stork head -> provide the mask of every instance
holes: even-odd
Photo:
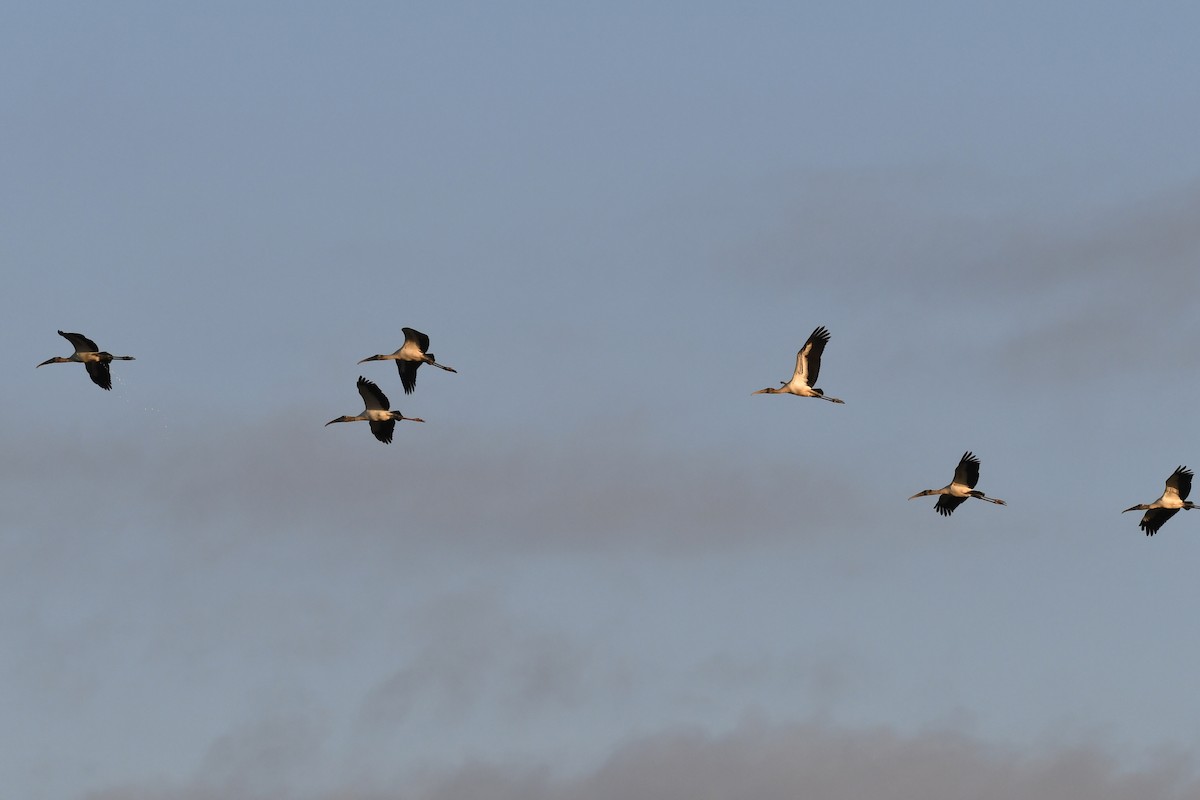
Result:
[[[920,497],[933,495],[938,493],[936,491],[931,489],[927,489],[917,493],[910,497],[909,500],[914,499]]]
[[[351,421],[351,418],[346,416],[342,416],[325,423],[325,426],[336,423]]]
[[[65,358],[61,357],[53,357],[37,365],[37,367],[43,366],[48,364],[68,362],[70,359]]]
[[[1151,507],[1147,504],[1141,504],[1133,506],[1122,511],[1121,513],[1125,513],[1130,511],[1143,510],[1147,510]]]
[[[386,357],[383,355],[378,355],[378,354],[363,359],[358,362],[359,364],[371,361],[375,361],[384,359]]]
[[[754,392],[753,391],[752,395],[767,393],[778,393],[780,390],[770,387],[768,387]]]

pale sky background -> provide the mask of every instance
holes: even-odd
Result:
[[[425,800],[1130,798],[1200,796],[1199,518],[1181,513],[1150,540],[1121,508],[1155,499],[1176,464],[1199,466],[1200,208],[1200,12],[1193,3],[110,3],[10,4],[0,11],[0,245],[4,386],[0,396],[0,778],[6,798],[104,800]],[[789,377],[795,352],[817,324],[831,329],[819,384],[847,404],[750,394]],[[404,413],[425,418],[382,447],[363,425],[321,426],[360,409],[357,375],[375,379]],[[946,484],[965,449],[982,457],[981,489],[1009,506],[969,502],[945,520],[913,492]],[[354,362],[400,346],[404,325],[423,330],[454,375],[427,368],[407,398],[392,365]],[[59,327],[138,360],[114,364],[114,391],[101,392],[77,365],[33,367],[70,350]]]

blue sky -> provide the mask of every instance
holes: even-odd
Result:
[[[1155,499],[1176,464],[1200,465],[1194,431],[1200,190],[1195,9],[1185,4],[985,3],[716,4],[45,4],[0,11],[3,338],[6,353],[0,531],[0,760],[14,797],[106,800],[240,797],[583,800],[595,797],[882,797],[1041,796],[1102,798],[1200,796],[1194,638],[1196,519],[1181,513],[1151,540],[1120,509]],[[789,376],[796,350],[818,324],[832,331],[819,383],[846,405],[750,394]],[[969,502],[947,520],[909,494],[946,484],[965,449],[982,457],[981,488],[1008,507]],[[384,448],[360,425],[321,426],[360,409],[357,376],[375,379],[413,423]],[[355,362],[400,346],[402,325],[421,329],[456,375],[425,369],[408,397],[390,364]],[[67,350],[60,327],[138,360],[114,364],[114,391],[100,392],[77,365],[32,367]]]

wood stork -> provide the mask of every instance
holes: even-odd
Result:
[[[71,343],[75,352],[69,357],[55,357],[38,364],[37,367],[55,363],[83,363],[92,381],[103,389],[110,390],[112,386],[110,370],[110,362],[117,360],[136,360],[131,356],[116,356],[104,351],[99,351],[95,342],[79,333],[72,333],[60,330],[56,331]]]
[[[751,394],[777,394],[784,393],[807,397],[817,397],[838,404],[844,404],[843,400],[825,395],[821,389],[813,387],[818,377],[823,350],[830,339],[830,333],[822,326],[818,326],[797,354],[795,370],[790,381],[782,381],[779,389],[769,387],[756,391]]]
[[[979,480],[980,460],[968,450],[961,458],[950,484],[940,489],[930,489],[922,491],[909,498],[911,500],[921,496],[940,495],[939,499],[934,508],[939,514],[949,517],[969,496],[999,505],[1006,505],[1005,501],[986,496],[983,492],[973,489]]]
[[[400,411],[391,411],[389,400],[376,384],[361,376],[357,380],[357,388],[365,404],[365,409],[361,414],[353,416],[343,416],[332,420],[324,425],[343,422],[358,421],[368,421],[373,435],[381,442],[385,444],[391,443],[396,421],[401,420],[424,422],[423,418],[405,417]]]
[[[405,393],[410,394],[414,391],[417,371],[421,363],[427,363],[449,372],[458,372],[453,368],[437,363],[433,354],[428,351],[430,341],[427,335],[409,327],[404,327],[405,341],[399,349],[390,354],[379,354],[360,360],[359,364],[370,361],[395,360]]]
[[[1186,467],[1181,465],[1166,479],[1164,492],[1160,498],[1153,503],[1136,505],[1124,510],[1122,513],[1137,510],[1146,511],[1139,524],[1147,536],[1152,536],[1172,517],[1181,509],[1190,510],[1200,507],[1187,500],[1192,484],[1193,472]]]

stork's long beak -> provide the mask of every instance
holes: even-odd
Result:
[[[425,422],[425,420],[418,418],[402,416],[401,419],[408,421]]]
[[[374,355],[363,359],[358,362],[359,364],[364,363],[370,361],[381,360],[385,357],[381,355]]]
[[[1141,510],[1139,506],[1135,504],[1135,506],[1125,509],[1120,513],[1125,513],[1130,511]]]
[[[37,365],[37,367],[43,366],[48,364],[55,363],[56,359],[55,358],[51,358]]]
[[[324,424],[326,425],[347,421],[344,416],[332,420]]]
[[[751,393],[753,395],[765,393],[771,393],[772,389],[769,387]]]
[[[919,497],[927,496],[929,494],[929,490],[925,490],[915,494],[909,498],[909,500],[918,498]]]

